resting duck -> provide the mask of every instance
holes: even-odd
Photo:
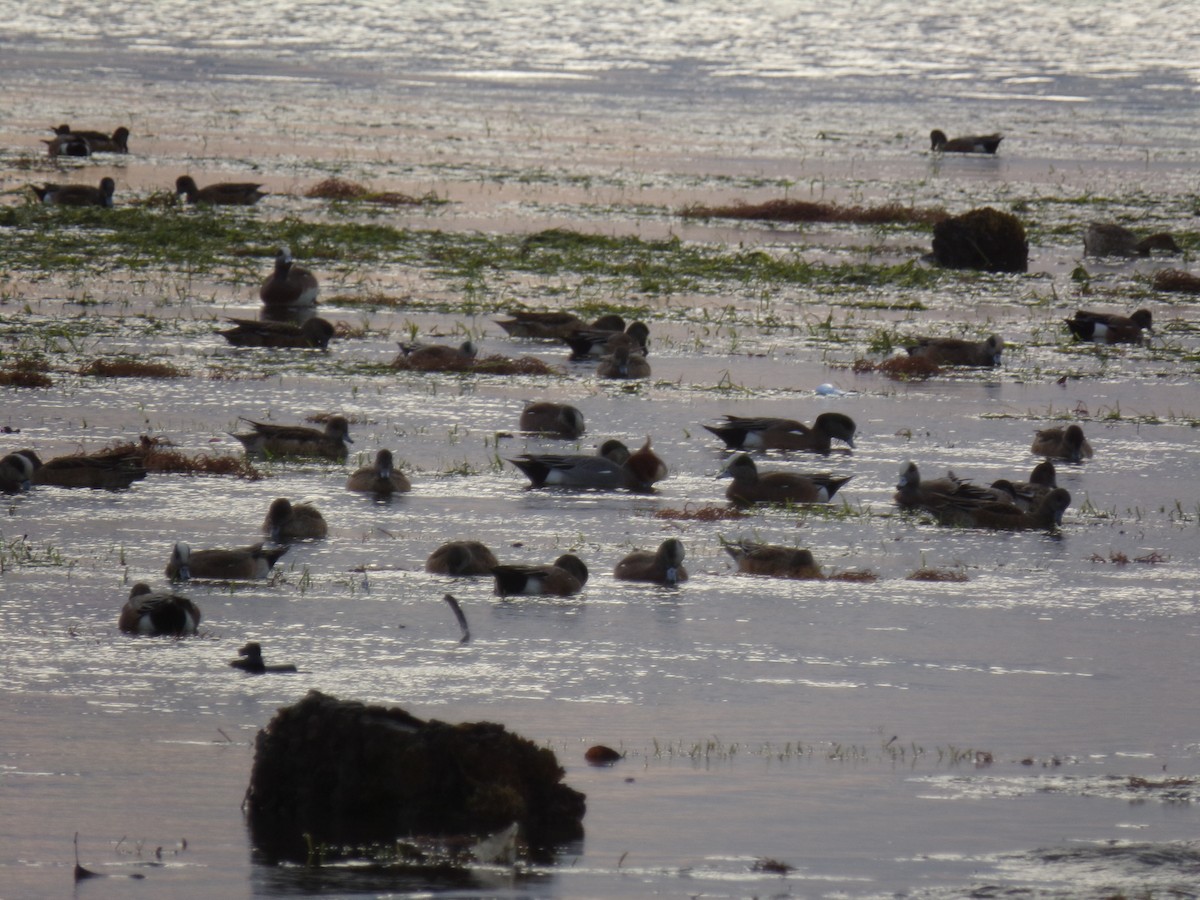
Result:
[[[938,365],[986,367],[1000,366],[1003,347],[1003,342],[999,336],[993,334],[984,341],[978,342],[952,338],[915,338],[916,343],[905,346],[909,356],[926,359]]]
[[[112,208],[116,182],[110,177],[103,177],[98,186],[49,184],[32,188],[42,204],[78,207],[96,206]]]
[[[201,619],[201,612],[189,598],[162,591],[154,591],[146,584],[140,582],[134,585],[119,615],[118,626],[122,632],[139,635],[154,636],[195,634]]]
[[[703,427],[724,441],[727,449],[758,450],[772,449],[808,451],[828,455],[831,451],[831,440],[838,439],[853,448],[856,425],[850,417],[836,412],[827,412],[819,414],[811,427],[794,420],[770,417],[746,417],[726,415],[724,424]]]
[[[590,328],[580,329],[572,332],[562,339],[573,350],[570,359],[577,361],[612,354],[620,347],[626,347],[630,352],[646,356],[648,351],[649,331],[648,326],[640,321],[634,321],[623,331]]]
[[[229,661],[229,665],[251,674],[284,673],[289,674],[298,672],[297,667],[291,664],[266,665],[263,657],[261,645],[257,642],[249,642],[238,650],[239,658]]]
[[[460,371],[468,368],[474,363],[478,353],[476,345],[468,339],[457,347],[445,345],[427,345],[400,343],[402,353],[395,361],[395,365],[422,371]]]
[[[650,365],[640,353],[634,352],[627,345],[621,345],[616,348],[609,357],[603,358],[596,370],[597,377],[612,379],[641,379],[650,377],[651,373]]]
[[[265,548],[261,542],[247,547],[232,549],[210,549],[193,551],[186,542],[176,542],[165,570],[166,576],[173,581],[187,581],[193,578],[217,580],[257,580],[267,578],[278,559],[288,551],[286,546]]]
[[[117,490],[128,488],[136,481],[146,478],[147,472],[141,456],[135,453],[107,450],[91,454],[57,457],[37,466],[33,476],[33,483],[68,488],[79,488]]]
[[[284,245],[276,252],[274,272],[265,279],[260,288],[259,295],[262,302],[268,307],[283,308],[307,307],[316,306],[320,286],[315,276],[308,270],[295,264],[290,249]]]
[[[1026,511],[1014,504],[1001,501],[987,501],[981,502],[961,501],[944,504],[933,513],[940,524],[955,526],[1001,530],[1052,530],[1061,525],[1064,513],[1072,501],[1069,492],[1062,488],[1054,488],[1045,494],[1032,510]]]
[[[490,575],[495,567],[499,565],[498,560],[487,546],[477,541],[466,540],[449,542],[437,548],[426,560],[425,568],[427,572],[458,577],[476,575]]]
[[[531,311],[509,310],[510,320],[495,320],[510,336],[552,339],[563,339],[576,330],[591,330],[611,332],[622,332],[625,327],[624,319],[617,315],[606,315],[599,318],[589,325],[572,313],[552,311]]]
[[[1051,490],[1057,487],[1055,467],[1050,460],[1045,460],[1033,468],[1028,481],[1012,481],[1005,479],[998,480],[992,483],[991,488],[998,493],[999,497],[1007,500],[1025,511],[1032,511]]]
[[[241,419],[253,428],[252,432],[230,434],[243,445],[247,454],[256,456],[315,457],[343,461],[348,455],[347,443],[354,443],[349,434],[348,420],[343,416],[337,415],[328,419],[323,430],[304,426],[280,425]]]
[[[182,196],[191,204],[229,205],[253,205],[266,195],[261,189],[262,185],[254,183],[221,182],[208,185],[200,189],[190,175],[184,175],[177,178],[175,185],[177,195]]]
[[[234,318],[227,319],[236,326],[219,332],[231,345],[243,347],[292,348],[306,348],[327,349],[329,342],[335,335],[334,326],[324,318],[313,316],[299,325],[288,322],[263,321]]]
[[[1084,255],[1095,256],[1148,257],[1154,250],[1177,255],[1181,250],[1171,235],[1166,233],[1159,233],[1140,239],[1131,230],[1114,223],[1091,223],[1085,232],[1084,239]]]
[[[349,476],[346,484],[347,490],[369,493],[382,496],[394,493],[411,491],[411,483],[404,473],[394,468],[394,456],[389,449],[379,449],[372,465],[361,467]]]
[[[1078,310],[1071,319],[1064,320],[1066,325],[1072,336],[1078,340],[1112,344],[1117,343],[1141,343],[1143,336],[1142,331],[1152,331],[1152,315],[1149,310],[1139,309],[1127,317],[1117,314]]]
[[[723,542],[724,549],[736,560],[739,573],[782,578],[801,579],[819,579],[823,576],[811,552],[807,550],[742,540],[737,542]]]
[[[1073,424],[1069,426],[1038,430],[1030,448],[1033,454],[1078,463],[1094,456],[1094,451],[1079,425]]]
[[[317,508],[309,503],[292,504],[287,498],[278,498],[271,503],[261,529],[276,543],[283,543],[297,539],[319,539],[327,536],[327,523]]]
[[[573,405],[542,401],[528,404],[521,413],[518,427],[522,431],[552,437],[567,439],[578,439],[585,431],[584,415]]]
[[[978,136],[966,136],[947,139],[945,133],[938,129],[933,129],[930,135],[932,152],[972,153],[995,154],[1003,137],[1000,133]]]
[[[685,556],[684,545],[677,539],[672,538],[662,542],[656,551],[637,550],[629,554],[618,563],[614,570],[614,577],[620,580],[644,581],[673,586],[688,579],[688,573],[682,564]]]
[[[42,464],[40,459],[33,450],[23,450],[5,455],[0,461],[0,493],[13,494],[29,491],[34,482],[34,473]]]
[[[894,497],[895,503],[903,509],[922,509],[935,513],[943,506],[951,503],[964,501],[983,502],[993,500],[997,497],[991,490],[977,486],[948,472],[946,477],[922,481],[917,465],[910,460],[902,470]]]
[[[824,503],[829,501],[852,476],[840,477],[822,473],[803,475],[780,471],[760,473],[751,457],[743,453],[734,457],[718,476],[732,478],[733,482],[726,491],[726,498],[738,505],[748,505],[759,502],[774,503]]]
[[[561,556],[550,566],[507,564],[494,567],[492,573],[495,579],[495,593],[502,596],[515,595],[545,595],[568,596],[579,592],[588,579],[587,566],[575,555],[567,554]]]

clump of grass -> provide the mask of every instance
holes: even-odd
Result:
[[[44,362],[34,357],[23,357],[14,360],[0,370],[0,385],[19,387],[49,387],[53,385],[53,380],[44,372],[45,366]]]
[[[906,576],[906,580],[929,582],[965,582],[969,580],[967,574],[960,569],[942,569],[923,566]]]
[[[1153,288],[1159,291],[1195,294],[1200,294],[1200,277],[1184,271],[1175,269],[1169,269],[1157,272],[1152,283]]]
[[[104,456],[112,455],[127,458],[136,458],[147,472],[170,474],[231,476],[253,481],[260,480],[263,476],[246,458],[223,454],[202,453],[192,457],[171,448],[173,446],[165,439],[142,435],[137,443],[129,442],[117,444],[103,451]]]
[[[748,517],[750,513],[738,509],[710,506],[693,508],[687,507],[683,509],[662,509],[655,512],[654,517],[659,519],[679,521],[715,521],[734,520]]]
[[[787,874],[793,871],[795,867],[785,862],[768,857],[764,857],[755,860],[753,867],[753,871],[780,874]]]
[[[867,359],[856,359],[852,367],[855,373],[865,373],[877,371],[895,380],[923,379],[940,374],[941,368],[935,363],[923,357],[902,356],[896,355],[877,363]]]
[[[946,211],[940,208],[920,209],[895,203],[869,207],[853,206],[839,206],[835,204],[781,199],[757,204],[737,203],[732,205],[712,207],[696,204],[683,208],[678,214],[686,218],[726,218],[794,223],[819,222],[845,222],[859,224],[914,224],[931,225],[946,218]]]
[[[344,201],[357,200],[392,206],[419,205],[444,202],[434,195],[428,193],[421,198],[399,192],[375,192],[358,183],[334,177],[330,177],[315,185],[306,192],[308,198]]]
[[[825,576],[825,580],[829,580],[860,583],[875,583],[878,579],[878,574],[869,570],[847,570],[830,574]]]
[[[169,364],[148,362],[125,357],[113,359],[96,359],[79,368],[79,375],[112,378],[135,377],[151,378],[173,378],[184,377],[188,374],[183,370]]]

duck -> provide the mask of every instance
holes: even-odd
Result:
[[[266,665],[263,657],[261,645],[257,642],[247,642],[238,652],[239,659],[229,660],[229,666],[245,671],[250,674],[266,674],[271,673],[290,674],[298,672],[296,665],[286,664]]]
[[[930,135],[932,152],[972,153],[995,154],[1000,143],[1003,139],[1003,135],[996,133],[988,135],[958,137],[948,140],[945,133],[938,129],[933,129]]]
[[[644,581],[673,586],[688,579],[688,573],[682,564],[685,556],[685,548],[680,540],[672,538],[662,542],[656,551],[637,550],[624,557],[614,569],[614,577],[619,580]]]
[[[738,505],[748,505],[759,502],[774,503],[824,503],[829,501],[852,476],[841,477],[823,473],[803,475],[780,471],[760,473],[754,461],[748,454],[743,453],[734,457],[718,476],[732,478],[733,482],[726,491],[726,498]]]
[[[302,503],[292,504],[289,499],[280,497],[272,502],[263,523],[262,529],[274,543],[285,543],[294,539],[325,538],[328,530],[326,521],[317,508],[310,503]]]
[[[172,581],[187,581],[193,578],[216,580],[258,580],[267,578],[278,559],[288,551],[286,546],[265,548],[262,542],[245,547],[233,549],[209,549],[193,551],[187,543],[180,541],[175,543],[171,557],[165,569],[166,576]]]
[[[935,518],[943,525],[1000,530],[1053,530],[1062,524],[1063,514],[1070,504],[1071,497],[1068,491],[1062,488],[1053,488],[1044,495],[1032,510],[1024,510],[1012,503],[994,500],[979,502],[962,501],[945,504],[934,511]]]
[[[261,301],[268,307],[284,308],[307,307],[315,306],[319,293],[319,285],[315,276],[308,270],[295,264],[290,248],[282,245],[276,253],[274,271],[262,283],[259,293]]]
[[[454,576],[489,575],[499,563],[492,551],[481,542],[472,540],[450,541],[435,549],[426,560],[425,570],[430,573]]]
[[[614,350],[611,355],[602,359],[596,371],[598,377],[610,379],[641,379],[650,377],[651,373],[650,365],[641,354],[633,351],[627,346],[621,345]]]
[[[208,185],[203,188],[198,188],[197,183],[190,175],[182,175],[175,180],[176,195],[185,197],[190,204],[233,205],[254,205],[267,194],[261,190],[262,184],[243,182],[221,182]]]
[[[135,482],[146,478],[147,472],[142,459],[138,454],[121,451],[104,450],[93,454],[56,457],[36,467],[33,477],[33,484],[72,488],[81,488],[109,490],[119,490],[128,488]]]
[[[495,582],[495,593],[500,596],[519,595],[544,595],[567,596],[579,593],[588,579],[587,566],[574,554],[566,554],[559,557],[550,565],[501,564],[491,569]]]
[[[910,460],[902,469],[893,501],[904,510],[921,509],[935,513],[940,507],[955,502],[984,502],[996,499],[997,495],[990,490],[976,485],[949,472],[945,477],[922,481],[917,465]]]
[[[582,412],[572,405],[545,401],[526,404],[521,414],[518,427],[521,431],[562,439],[578,439],[585,431],[585,422]]]
[[[530,489],[552,487],[612,490],[631,487],[635,481],[626,468],[631,455],[623,443],[615,440],[605,441],[596,455],[528,454],[506,460],[523,472],[530,480]]]
[[[195,634],[202,617],[199,609],[191,599],[168,592],[152,590],[146,583],[140,582],[133,586],[118,618],[118,627],[123,633],[151,636],[179,636]]]
[[[622,331],[614,331],[605,329],[585,328],[574,331],[561,339],[572,349],[570,359],[576,361],[584,360],[598,356],[610,355],[620,346],[626,347],[632,352],[647,356],[649,340],[649,328],[644,322],[635,321]]]
[[[288,322],[282,322],[229,318],[235,327],[218,331],[231,345],[241,347],[298,348],[327,349],[329,342],[335,335],[334,326],[326,319],[319,317],[311,317],[299,325]]]
[[[653,450],[650,436],[647,436],[643,445],[637,450],[627,456],[624,463],[630,487],[635,490],[650,491],[654,484],[667,478],[670,473],[665,463]],[[618,441],[615,448],[610,447],[610,454],[614,452],[618,454],[627,448]]]
[[[819,579],[824,577],[810,550],[768,544],[745,540],[734,542],[722,542],[724,548],[736,562],[739,573],[791,579]]]
[[[348,454],[347,444],[354,441],[349,435],[349,422],[344,416],[335,415],[328,419],[323,430],[304,426],[268,424],[241,418],[253,428],[252,432],[230,434],[242,443],[248,455],[260,456],[317,457],[343,462]]]
[[[1074,338],[1081,341],[1092,341],[1100,343],[1141,343],[1144,331],[1152,331],[1152,313],[1144,308],[1136,311],[1127,317],[1118,314],[1097,312],[1084,310],[1077,310],[1072,318],[1064,320],[1067,327]]]
[[[78,207],[98,206],[112,209],[116,182],[110,177],[105,177],[100,180],[98,188],[84,185],[65,185],[48,183],[40,187],[32,187],[41,204],[54,205]]]
[[[953,338],[941,338],[923,337],[914,339],[915,343],[904,346],[909,356],[925,359],[938,365],[993,367],[1000,365],[1003,348],[1003,342],[999,335],[993,334],[983,341],[971,341]]]
[[[1052,462],[1047,459],[1035,466],[1030,475],[1028,481],[1012,481],[1004,478],[993,482],[990,488],[997,494],[997,498],[1006,500],[1026,511],[1030,511],[1038,505],[1044,496],[1057,486],[1056,479],[1056,470]]]
[[[33,450],[23,450],[8,454],[0,459],[0,493],[13,494],[25,492],[31,489],[35,472],[42,464],[40,459]]]
[[[47,155],[52,158],[63,156],[79,158],[90,157],[92,150],[87,140],[77,135],[65,133],[57,135],[52,139],[42,141],[47,145]]]
[[[1090,223],[1085,231],[1084,240],[1084,256],[1094,256],[1149,257],[1154,250],[1176,255],[1182,251],[1172,236],[1166,233],[1159,233],[1140,239],[1131,230],[1114,223]]]
[[[73,139],[82,141],[87,144],[89,153],[100,152],[128,153],[128,139],[130,135],[129,129],[123,126],[116,128],[111,135],[96,130],[72,130],[66,123],[53,128],[58,140]]]
[[[475,361],[478,351],[476,345],[468,339],[457,347],[446,345],[428,345],[400,343],[402,354],[396,358],[394,365],[421,371],[460,371],[471,367]]]
[[[537,311],[509,310],[510,319],[496,321],[510,336],[552,339],[562,339],[573,332],[580,330],[594,330],[610,332],[622,332],[625,327],[625,321],[619,315],[611,314],[601,316],[589,325],[574,314],[560,311]]]
[[[805,451],[828,455],[832,448],[832,440],[839,440],[854,448],[855,422],[848,416],[833,411],[819,414],[811,427],[791,419],[771,417],[745,417],[726,414],[724,424],[702,426],[721,439],[728,449],[759,450],[773,449]]]
[[[389,449],[380,449],[377,453],[373,464],[359,468],[347,478],[346,489],[353,491],[370,493],[380,496],[388,495],[394,493],[411,491],[411,483],[403,473],[395,468],[393,454]]]
[[[1078,463],[1095,456],[1093,449],[1085,437],[1082,429],[1079,425],[1074,424],[1064,427],[1056,427],[1037,431],[1031,446],[1031,452],[1036,455]]]

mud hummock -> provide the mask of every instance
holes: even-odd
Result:
[[[418,837],[483,837],[518,822],[521,837],[533,855],[544,857],[556,846],[582,838],[585,796],[560,782],[564,773],[553,752],[507,731],[502,725],[484,722],[453,725],[434,720],[423,721],[400,709],[340,700],[312,690],[300,703],[282,709],[258,735],[246,807],[254,847],[270,861],[306,861],[315,845],[327,855],[353,855],[361,847],[393,845],[397,840]]]
[[[992,272],[1025,273],[1028,268],[1028,243],[1024,227],[1014,215],[987,206],[940,222],[934,226],[933,255],[939,266],[955,269],[977,269]]]

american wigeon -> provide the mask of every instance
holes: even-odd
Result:
[[[941,507],[951,503],[964,501],[983,502],[994,500],[996,495],[989,490],[973,484],[949,472],[945,477],[922,481],[917,465],[910,460],[901,471],[893,501],[903,509],[923,509],[935,513]]]
[[[1062,488],[1053,488],[1043,496],[1032,510],[1026,511],[1014,504],[1001,501],[959,501],[942,505],[933,513],[940,524],[954,526],[1002,530],[1052,530],[1061,524],[1064,513],[1072,501],[1069,492]]]
[[[425,562],[425,570],[430,573],[448,575],[459,577],[475,575],[489,575],[499,563],[490,549],[479,541],[466,540],[448,542],[434,550]]]
[[[478,351],[476,346],[472,341],[468,340],[456,347],[445,345],[427,345],[403,343],[399,345],[403,354],[395,360],[395,364],[421,371],[455,371],[469,368],[475,361]]]
[[[1078,340],[1105,343],[1141,343],[1143,336],[1142,331],[1152,331],[1152,313],[1146,309],[1139,309],[1127,317],[1117,314],[1080,310],[1076,311],[1072,318],[1065,320],[1068,330]]]
[[[244,671],[250,674],[262,674],[275,673],[290,674],[298,671],[294,664],[283,664],[267,665],[263,657],[261,645],[257,642],[249,642],[238,650],[239,658],[229,661],[230,666]]]
[[[553,487],[614,490],[633,486],[633,479],[626,467],[630,456],[628,449],[619,440],[606,441],[596,455],[528,454],[506,460],[519,469],[531,480],[530,489]]]
[[[993,334],[984,341],[971,341],[953,338],[940,338],[924,337],[913,339],[915,343],[907,344],[905,348],[910,356],[925,359],[940,365],[986,367],[1000,366],[1003,347],[1003,342],[999,335]]]
[[[611,355],[602,359],[596,371],[597,377],[613,379],[640,379],[650,377],[651,373],[650,365],[640,353],[633,352],[628,346],[618,346]]]
[[[47,155],[52,158],[62,156],[78,158],[90,157],[92,150],[90,145],[85,138],[68,133],[58,134],[52,139],[42,141],[47,145]]]
[[[718,476],[732,478],[733,482],[726,491],[726,498],[738,505],[748,505],[759,502],[772,503],[827,503],[852,476],[835,476],[824,473],[803,475],[780,471],[760,473],[751,457],[745,453],[734,456]]]
[[[263,321],[234,318],[228,319],[235,327],[218,332],[232,345],[241,347],[304,348],[326,349],[335,332],[334,326],[324,318],[312,317],[297,325],[290,322]]]
[[[64,456],[52,459],[37,467],[33,475],[33,484],[72,488],[118,490],[128,488],[136,481],[144,479],[148,473],[139,455],[117,451],[103,450],[92,454]]]
[[[684,545],[677,539],[672,538],[662,542],[656,551],[637,550],[627,555],[618,563],[614,570],[614,577],[621,580],[646,581],[667,585],[673,585],[688,580],[688,573],[682,564],[685,556]]]
[[[1082,429],[1079,425],[1074,424],[1067,426],[1038,430],[1031,446],[1031,453],[1054,459],[1061,459],[1077,463],[1094,456],[1093,449],[1085,437]]]
[[[154,591],[146,584],[140,582],[134,585],[119,615],[118,626],[121,631],[130,634],[153,636],[195,634],[201,619],[201,612],[191,599],[165,591]]]
[[[176,542],[165,570],[167,577],[173,581],[187,581],[193,578],[217,580],[256,580],[268,578],[272,568],[288,548],[284,546],[265,548],[262,543],[236,549],[209,549],[193,551],[186,542]]]
[[[519,424],[519,430],[551,437],[574,439],[580,437],[585,431],[584,417],[580,410],[572,405],[543,401],[528,404],[521,413]]]
[[[345,417],[338,415],[328,419],[323,430],[302,426],[268,424],[242,418],[255,430],[247,433],[233,433],[232,436],[242,443],[248,455],[265,456],[317,457],[340,461],[344,461],[348,454],[347,443],[354,443],[349,434],[349,424]]]
[[[1177,255],[1181,250],[1170,234],[1158,233],[1139,239],[1135,233],[1124,227],[1114,223],[1090,223],[1087,228],[1084,237],[1084,254],[1088,256],[1116,256],[1129,257],[1138,256],[1145,257],[1150,255],[1153,250]]]
[[[587,566],[575,555],[567,554],[559,557],[552,565],[540,566],[536,565],[502,564],[493,568],[492,573],[495,579],[495,593],[502,596],[515,595],[545,595],[568,596],[579,592],[588,579]]]
[[[581,329],[572,332],[563,339],[572,349],[571,360],[581,360],[611,354],[619,347],[624,346],[634,353],[648,355],[649,331],[647,324],[636,320],[623,331],[614,331],[593,328]]]
[[[283,543],[296,539],[323,538],[327,536],[327,523],[317,508],[309,503],[300,503],[294,504],[286,498],[278,498],[271,503],[261,529],[276,543]]]
[[[810,550],[766,544],[747,540],[734,542],[723,542],[723,547],[736,561],[739,573],[793,579],[819,579],[823,576]]]
[[[348,477],[346,484],[348,490],[375,494],[380,496],[398,492],[407,492],[411,490],[411,483],[404,473],[395,468],[393,455],[389,449],[379,449],[373,464],[359,468]]]
[[[259,295],[262,302],[269,307],[308,307],[316,305],[319,292],[319,285],[315,276],[308,270],[295,264],[290,249],[284,245],[276,253],[274,271],[265,279],[260,288]]]
[[[837,412],[827,412],[819,414],[811,427],[790,419],[770,417],[745,417],[726,414],[724,424],[703,427],[723,440],[727,449],[759,450],[770,449],[807,451],[828,455],[831,451],[831,441],[835,439],[845,442],[853,449],[856,425],[850,417]]]
[[[1051,460],[1045,460],[1033,468],[1028,481],[1016,481],[1001,479],[993,482],[991,488],[997,492],[998,499],[1002,499],[1012,503],[1024,511],[1030,511],[1037,507],[1044,496],[1057,486],[1055,468]]]
[[[930,135],[932,152],[972,153],[995,154],[1003,137],[1000,133],[977,136],[965,136],[948,139],[944,132],[938,129],[933,129]]]
[[[41,466],[40,458],[31,450],[24,450],[8,454],[0,459],[0,493],[13,494],[27,491],[32,487],[35,470]]]
[[[643,445],[628,456],[624,464],[631,487],[636,490],[649,491],[654,484],[667,478],[670,473],[665,463],[652,449],[651,439],[648,435]],[[621,442],[616,442],[618,448],[625,449]]]
[[[123,126],[118,128],[110,135],[102,132],[91,130],[74,130],[65,125],[60,125],[54,130],[60,138],[66,135],[86,141],[89,146],[90,152],[101,152],[128,153],[128,139],[130,135],[129,129]]]
[[[98,206],[108,208],[113,207],[113,197],[115,190],[115,181],[110,177],[103,177],[97,187],[78,185],[47,184],[33,189],[40,202],[47,205],[56,205],[77,207]]]
[[[257,183],[222,182],[208,185],[200,189],[190,175],[182,175],[175,181],[176,194],[185,197],[190,204],[233,205],[254,205],[267,194],[261,190],[262,185]]]
[[[610,314],[599,318],[589,325],[571,313],[556,311],[533,311],[509,310],[510,319],[495,321],[510,335],[516,337],[527,337],[551,339],[562,339],[575,330],[587,329],[611,332],[615,331],[620,332],[625,328],[624,320],[619,316]]]

